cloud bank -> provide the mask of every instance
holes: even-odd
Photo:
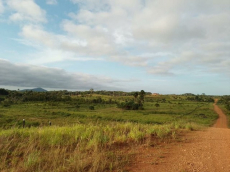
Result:
[[[115,90],[120,88],[122,82],[127,82],[123,80],[117,80],[106,77],[101,76],[101,77],[79,73],[69,73],[62,69],[55,68],[51,68],[39,66],[35,66],[18,64],[14,64],[0,58],[0,85],[4,85],[24,87],[35,87],[52,88],[61,89],[66,88],[64,89],[84,90],[88,90],[93,87],[96,90],[105,90],[103,89],[110,90],[115,89]],[[117,87],[113,86],[116,85]]]

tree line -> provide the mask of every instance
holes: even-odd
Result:
[[[13,91],[2,89],[0,89],[0,101],[2,105],[7,107],[14,103],[30,102],[34,102],[38,101],[47,102],[51,101],[52,102],[65,102],[74,103],[78,105],[83,104],[117,104],[117,107],[124,109],[130,110],[134,110],[143,109],[144,99],[145,99],[145,95],[150,94],[142,90],[139,92],[132,92],[110,91],[93,91],[92,89],[89,91],[84,91],[70,92],[66,90],[60,91],[51,91],[43,92],[27,91],[23,92],[19,91]],[[106,97],[103,95],[108,95],[109,93],[110,97]]]
[[[224,104],[225,108],[230,111],[230,96],[229,95],[227,96],[222,96],[221,99],[217,102],[220,103]]]

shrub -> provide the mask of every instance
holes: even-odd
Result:
[[[91,110],[94,110],[95,109],[94,106],[89,106],[90,111]]]
[[[158,107],[161,105],[158,103],[156,103],[155,106]]]
[[[143,109],[143,104],[139,103],[135,103],[134,101],[129,101],[125,102],[122,102],[117,104],[117,107],[120,108],[127,110],[134,110]]]

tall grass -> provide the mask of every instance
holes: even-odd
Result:
[[[189,129],[195,127],[191,124],[180,122],[164,125],[153,125],[133,123],[126,122],[128,123],[108,123],[107,125],[103,124],[80,124],[72,126],[57,127],[55,126],[39,128],[14,128],[0,131],[0,171],[63,171],[71,172],[72,171],[88,171],[92,172],[97,171],[110,171],[122,169],[124,165],[128,163],[129,155],[126,148],[134,145],[146,143],[152,140],[171,138],[175,138],[176,133],[179,129],[184,128],[189,124]]]

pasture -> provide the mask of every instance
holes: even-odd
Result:
[[[111,121],[124,122],[133,122],[145,124],[165,124],[180,120],[183,120],[187,122],[193,122],[207,126],[211,125],[216,118],[217,117],[213,110],[212,102],[204,102],[188,101],[185,96],[156,96],[158,97],[148,96],[145,97],[144,110],[124,110],[117,107],[116,102],[121,101],[126,101],[132,99],[132,96],[120,97],[113,97],[94,95],[93,96],[84,98],[84,101],[89,100],[96,100],[98,99],[105,100],[109,99],[111,103],[104,101],[96,103],[88,102],[81,103],[83,98],[79,97],[73,96],[71,100],[55,102],[56,101],[49,101],[45,102],[33,101],[16,103],[9,106],[2,106],[0,109],[0,124],[2,128],[16,127],[20,127],[22,123],[22,119],[26,119],[26,126],[44,126],[49,125],[49,120],[54,125],[58,126],[71,125],[78,123],[94,123]],[[157,103],[160,107],[155,107]],[[92,110],[89,108],[91,107],[95,108]]]

